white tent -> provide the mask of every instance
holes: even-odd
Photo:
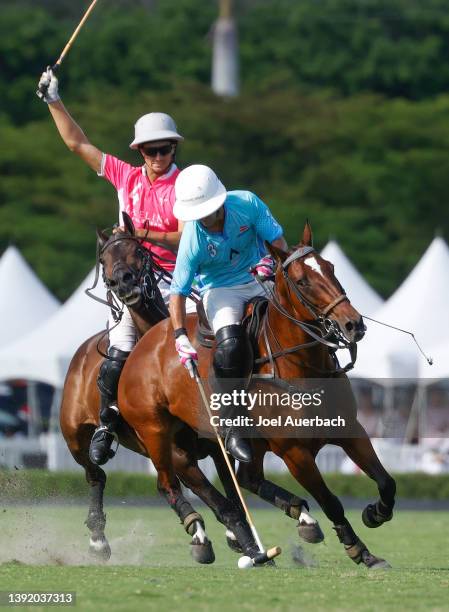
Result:
[[[345,290],[354,307],[361,313],[371,316],[380,308],[383,302],[382,298],[378,295],[364,279],[336,242],[331,239],[321,253],[321,256],[333,263],[335,270],[335,274],[341,284]]]
[[[438,343],[449,341],[449,327],[445,323],[449,309],[449,248],[442,238],[434,239],[418,263],[407,278],[391,297],[376,313],[375,318],[381,321],[409,331],[413,332],[426,353],[430,353],[431,346]],[[352,376],[374,379],[413,378],[418,377],[422,371],[421,365],[426,362],[410,336],[394,330],[367,321],[368,330],[366,336],[358,345],[358,358]],[[432,368],[429,367],[427,377],[433,377]]]
[[[29,333],[56,312],[60,305],[57,300],[42,283],[19,252],[16,247],[10,246],[4,253],[0,260],[0,286],[2,290],[0,305],[0,347],[4,348],[8,344]]]
[[[69,362],[74,353],[84,340],[105,328],[106,321],[108,316],[108,309],[103,305],[91,299],[84,293],[85,289],[92,286],[94,277],[93,269],[74,293],[62,307],[50,318],[46,322],[30,333],[0,351],[0,380],[20,378],[45,382],[58,387],[62,386]],[[105,292],[101,278],[94,294],[105,297]]]

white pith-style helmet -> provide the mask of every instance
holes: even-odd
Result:
[[[153,112],[144,115],[138,119],[135,125],[135,137],[131,144],[129,145],[131,149],[138,149],[138,145],[147,142],[170,139],[169,140],[181,141],[185,139],[177,132],[177,127],[172,117],[164,113]]]
[[[173,211],[175,217],[182,221],[198,220],[208,216],[217,210],[223,205],[227,194],[226,189],[212,169],[204,165],[191,165],[179,173],[175,185],[175,190],[176,200]]]

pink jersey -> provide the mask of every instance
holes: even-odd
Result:
[[[113,184],[117,191],[120,208],[129,214],[137,229],[144,228],[146,221],[150,230],[161,232],[176,232],[178,228],[178,221],[173,214],[173,208],[175,201],[175,194],[174,187],[175,181],[180,171],[173,163],[168,172],[151,183],[146,174],[145,166],[135,167],[109,154],[104,154],[99,175],[105,178]],[[171,261],[157,260],[166,270],[172,272],[175,265],[175,255],[167,249],[147,243],[146,245],[153,253]]]

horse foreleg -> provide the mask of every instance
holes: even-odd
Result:
[[[162,415],[158,415],[157,427],[155,423],[150,423],[139,429],[139,435],[158,473],[157,485],[160,492],[177,515],[186,532],[192,536],[192,546],[206,541],[205,524],[203,517],[196,511],[182,493],[181,486],[175,472],[172,453],[172,423],[168,415],[164,420]],[[211,563],[214,559],[210,556],[200,556],[196,560],[202,563]]]
[[[292,446],[282,455],[289,470],[293,476],[315,499],[321,507],[326,515],[333,524],[339,540],[343,545],[348,556],[357,564],[363,563],[368,568],[384,568],[389,567],[387,562],[371,554],[366,546],[358,537],[345,516],[344,509],[339,499],[328,488],[321,475],[311,452],[307,449]]]
[[[387,472],[381,463],[375,451],[369,438],[363,428],[359,424],[359,433],[360,437],[343,439],[337,442],[352,460],[372,479],[376,482],[379,493],[379,500],[374,504],[368,504],[362,514],[362,519],[366,527],[375,528],[392,519],[395,502],[396,486],[394,478]]]
[[[87,436],[83,434],[81,441],[67,437],[66,441],[70,451],[76,462],[84,468],[86,480],[90,487],[90,500],[88,514],[85,523],[91,533],[89,547],[89,552],[92,556],[101,561],[108,561],[111,555],[111,549],[105,534],[106,516],[103,510],[103,496],[107,478],[105,472],[98,466],[91,463],[88,455],[90,438],[94,428],[92,427]]]
[[[309,506],[306,500],[300,498],[287,490],[268,480],[264,476],[263,459],[266,452],[266,443],[262,441],[253,441],[252,449],[253,453],[253,461],[250,463],[240,463],[237,475],[239,483],[245,488],[260,497],[260,498],[283,511],[286,515],[298,521],[297,526],[299,536],[308,543],[318,543],[324,540],[324,535],[316,519],[312,517],[309,511]]]

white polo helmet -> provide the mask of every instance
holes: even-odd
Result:
[[[156,141],[169,139],[171,140],[181,141],[185,139],[177,132],[177,127],[172,117],[164,113],[153,112],[144,115],[138,119],[135,125],[135,135],[134,139],[130,145],[130,148],[137,149],[139,144],[146,142]]]
[[[173,211],[175,217],[182,221],[199,220],[211,214],[223,205],[227,194],[226,189],[212,169],[204,165],[191,165],[179,173],[175,185],[175,191],[176,199]]]

